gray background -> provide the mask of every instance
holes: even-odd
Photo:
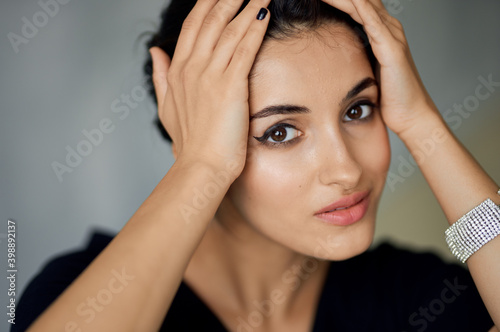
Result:
[[[6,222],[9,217],[17,221],[18,294],[47,260],[57,254],[82,246],[88,238],[91,229],[97,228],[117,233],[165,174],[173,162],[169,146],[160,137],[153,125],[156,110],[149,98],[136,103],[125,117],[113,112],[113,103],[143,84],[142,65],[145,52],[141,33],[155,30],[164,0],[137,1],[127,0],[118,1],[74,0],[60,6],[58,13],[48,19],[38,32],[15,52],[7,36],[10,31],[22,36],[23,16],[33,23],[33,16],[42,9],[36,1],[2,1],[0,12],[0,153],[0,232],[1,266],[6,268]],[[479,76],[492,75],[494,81],[500,82],[500,0],[462,1],[400,0],[399,6],[387,5],[404,25],[413,55],[427,88],[442,112],[474,95]],[[416,250],[433,250],[446,259],[450,259],[442,234],[448,224],[419,170],[397,170],[403,160],[409,161],[409,153],[397,137],[391,135],[393,150],[391,173],[403,177],[404,182],[387,187],[381,203],[376,236],[376,241],[386,238]],[[500,87],[453,130],[459,138],[495,180],[500,183],[499,122]],[[65,173],[61,183],[50,166],[55,161],[65,164],[66,146],[75,148],[84,138],[82,130],[93,130],[106,117],[112,121],[114,128],[71,173]],[[0,278],[1,306],[7,303],[6,278]],[[7,330],[6,315],[0,321],[0,331]]]

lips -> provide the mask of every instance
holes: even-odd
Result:
[[[344,226],[349,225],[358,221],[365,215],[369,205],[370,191],[366,191],[362,192],[359,192],[343,198],[323,208],[315,213],[315,217],[319,218],[328,223]]]

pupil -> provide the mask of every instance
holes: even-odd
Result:
[[[283,141],[286,136],[286,130],[282,128],[283,129],[279,129],[275,130],[271,136],[274,141]]]
[[[354,119],[358,119],[362,115],[362,111],[360,106],[355,106],[350,110],[348,114],[349,118]]]

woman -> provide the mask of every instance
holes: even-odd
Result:
[[[458,250],[458,256],[467,260],[474,284],[466,271],[443,263],[428,255],[415,255],[386,245],[364,254],[372,241],[376,211],[391,157],[385,124],[405,142],[417,161],[451,225],[488,198],[499,205],[498,187],[450,133],[424,88],[413,64],[401,25],[386,12],[380,0],[273,1],[251,0],[238,15],[242,0],[199,0],[186,18],[175,46],[176,28],[153,42],[163,45],[169,55],[156,46],[151,49],[154,85],[161,122],[173,141],[175,164],[119,234],[108,245],[106,240],[96,238],[87,251],[55,262],[44,275],[66,275],[60,283],[61,294],[29,328],[34,331],[153,331],[157,330],[310,331],[490,330],[500,323],[500,290],[494,286],[500,275],[498,260],[499,238],[479,243],[472,256]],[[433,154],[423,154],[420,148],[423,142],[432,142],[435,147]],[[38,292],[49,303],[59,294]],[[363,26],[374,54],[363,39],[363,31],[355,22]],[[494,230],[500,220],[494,219],[486,226]],[[497,206],[485,210],[488,217],[498,210]],[[186,5],[187,1],[173,1],[172,6]],[[475,221],[467,217],[459,223]]]

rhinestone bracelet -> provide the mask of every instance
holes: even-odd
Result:
[[[488,198],[465,215],[452,225],[445,231],[446,241],[452,253],[464,264],[469,257],[487,243],[500,234],[500,206],[497,206],[492,200]],[[500,196],[500,189],[498,193]]]

